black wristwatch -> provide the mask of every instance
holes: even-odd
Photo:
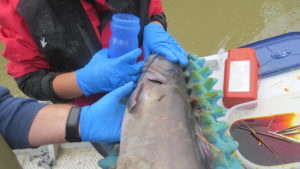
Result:
[[[81,137],[79,135],[79,131],[78,131],[80,116],[81,108],[79,107],[72,107],[69,113],[68,118],[66,124],[66,133],[65,137],[66,141],[71,142],[78,142],[82,141]]]

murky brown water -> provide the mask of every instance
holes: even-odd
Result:
[[[16,83],[15,82],[12,77],[6,74],[6,66],[7,60],[1,55],[0,58],[0,86],[3,86],[10,89],[11,94],[18,97],[23,97],[24,95],[17,87]],[[4,49],[4,46],[0,40],[0,49],[1,53]]]
[[[187,51],[194,52],[200,56],[204,56],[214,54],[222,47],[226,49],[235,48],[252,42],[288,32],[295,31],[300,31],[300,0],[213,0],[191,0],[187,1],[177,0],[162,0],[166,12],[169,25],[168,31],[171,32]]]
[[[188,52],[192,52],[200,56],[205,56],[217,53],[220,48],[231,49],[256,41],[288,32],[300,31],[300,0],[212,0],[190,0],[186,1],[180,0],[162,0],[168,23],[168,30]],[[0,57],[0,85],[10,88],[13,94],[17,94],[20,95],[13,80],[9,76],[5,75],[5,65],[7,61]],[[3,51],[4,47],[0,43],[0,51]]]

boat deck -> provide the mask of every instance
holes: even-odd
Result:
[[[48,152],[48,146],[43,146],[37,149],[14,150],[14,154],[15,153],[23,169],[102,169],[98,165],[98,160],[103,157],[88,143],[63,143],[65,144],[56,145],[59,149],[55,155],[56,161],[54,166],[50,167],[44,163],[41,162],[45,155],[41,155],[45,152]],[[33,155],[37,155],[37,154],[41,156],[36,157]],[[49,157],[49,153],[45,156]],[[40,166],[38,165],[40,162]]]

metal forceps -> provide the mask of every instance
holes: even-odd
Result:
[[[300,144],[300,140],[294,138],[286,135],[289,135],[300,134],[300,124],[298,125],[296,125],[291,127],[276,131],[277,132],[268,131],[268,133],[272,134],[278,137],[280,137],[287,140],[292,142],[295,143]]]
[[[276,133],[285,135],[300,134],[300,124],[296,125],[291,127],[276,131]]]

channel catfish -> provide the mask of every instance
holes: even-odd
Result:
[[[127,104],[127,108],[123,120],[119,157],[117,163],[117,169],[201,169],[210,168],[211,165],[206,158],[208,151],[208,145],[195,136],[196,133],[201,133],[201,129],[197,124],[193,114],[184,76],[179,64],[170,62],[161,55],[151,55],[148,59],[144,67],[142,75],[135,90],[131,96]]]

